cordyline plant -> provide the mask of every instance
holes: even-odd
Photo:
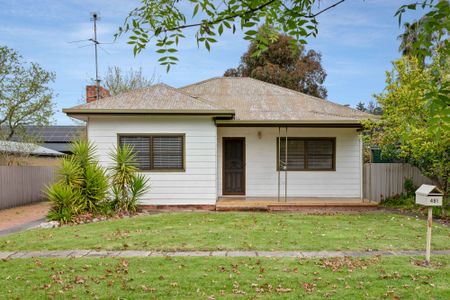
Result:
[[[204,46],[209,52],[211,47],[226,30],[235,33],[237,29],[242,30],[245,40],[258,41],[258,50],[254,55],[258,55],[268,49],[268,45],[277,40],[279,31],[293,37],[292,46],[298,43],[306,44],[306,36],[317,36],[317,16],[344,2],[346,0],[337,0],[328,6],[321,8],[319,0],[224,0],[220,1],[208,0],[141,0],[141,5],[130,12],[123,25],[116,34],[116,38],[126,33],[130,33],[128,43],[132,45],[135,56],[150,44],[156,46],[156,52],[161,55],[159,62],[167,67],[167,72],[178,60],[176,54],[179,42],[186,37],[185,33],[193,32],[198,46]],[[265,24],[260,31],[258,28],[261,24]],[[316,3],[317,11],[314,11]]]
[[[136,166],[136,156],[131,145],[125,145],[117,146],[117,150],[110,153],[110,157],[115,162],[114,166],[109,169],[111,178],[113,198],[113,205],[116,210],[128,212],[133,212],[137,210],[137,201],[149,190],[148,182],[149,180],[142,175],[137,173],[138,169]]]
[[[365,123],[366,133],[365,137],[369,144],[380,146],[383,155],[391,157],[399,157],[416,166],[427,176],[435,180],[446,193],[448,193],[450,174],[450,126],[445,117],[438,118],[440,123],[436,123],[435,115],[447,111],[435,112],[435,106],[429,104],[429,95],[439,93],[443,86],[448,86],[450,82],[450,61],[448,53],[438,51],[431,64],[423,67],[418,57],[405,56],[393,63],[394,69],[387,73],[385,92],[374,96],[384,110],[380,122],[369,122]]]
[[[63,158],[58,172],[59,178],[57,182],[46,189],[47,196],[52,205],[48,216],[50,220],[55,220],[64,223],[70,222],[76,215],[88,212],[92,213],[99,212],[107,202],[108,188],[108,179],[105,171],[94,158],[95,152],[95,148],[92,143],[85,141],[77,141],[72,144],[72,155]]]

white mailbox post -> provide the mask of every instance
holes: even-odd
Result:
[[[432,210],[433,206],[442,206],[443,197],[443,193],[436,186],[423,184],[420,188],[416,190],[415,195],[416,193],[416,204],[423,205],[428,207],[427,233],[426,246],[426,263],[428,264],[430,263],[431,247],[431,242],[432,220]]]

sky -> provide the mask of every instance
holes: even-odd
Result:
[[[85,87],[95,75],[94,54],[93,46],[84,47],[88,42],[72,42],[92,38],[93,32],[90,12],[99,12],[101,18],[98,24],[98,41],[105,43],[110,43],[114,41],[113,35],[122,24],[129,11],[141,3],[136,0],[0,0],[0,45],[5,45],[18,51],[26,61],[39,63],[45,70],[56,72],[56,80],[51,85],[56,95],[54,100],[56,113],[53,120],[54,124],[64,125],[73,124],[73,120],[66,116],[61,110],[84,102]],[[307,49],[314,49],[322,54],[322,65],[328,75],[324,83],[328,91],[328,99],[334,102],[354,106],[360,101],[367,102],[373,99],[373,94],[383,92],[386,71],[391,69],[391,62],[400,57],[397,37],[402,31],[394,14],[399,7],[412,0],[349,0],[319,16],[318,37],[308,39]],[[99,51],[99,65],[100,75],[104,75],[109,67],[117,66],[125,70],[142,68],[143,73],[149,78],[155,76],[160,81],[175,87],[179,87],[216,76],[222,76],[225,70],[238,65],[242,54],[247,50],[248,42],[242,39],[242,34],[225,32],[217,44],[214,44],[210,52],[203,48],[198,48],[192,35],[181,42],[178,55],[180,62],[168,73],[157,63],[158,57],[154,48],[147,49],[134,58],[131,46],[126,43],[126,38],[121,38],[113,43],[103,45]],[[405,15],[404,21],[420,18],[421,11]],[[317,11],[336,1],[321,0]]]

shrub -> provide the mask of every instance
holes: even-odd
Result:
[[[406,192],[407,196],[411,196],[415,195],[415,191],[417,190],[417,186],[415,186],[415,185],[412,178],[405,178],[404,184],[404,188]]]
[[[70,222],[75,215],[86,212],[94,213],[99,211],[107,200],[108,192],[108,179],[105,170],[94,160],[95,151],[95,147],[87,141],[83,140],[74,142],[71,149],[72,155],[63,158],[59,171],[59,180],[53,185],[47,188],[46,193],[52,204],[52,207],[48,217],[53,220],[57,220],[63,223]]]
[[[80,212],[81,208],[77,201],[80,194],[70,186],[60,181],[46,188],[46,193],[50,202],[51,202],[52,206],[48,214],[48,218],[51,220],[58,221],[62,223],[68,223]]]
[[[122,211],[133,212],[137,210],[137,204],[139,200],[148,190],[148,179],[141,175],[137,174],[138,169],[136,166],[136,157],[130,144],[117,147],[117,150],[110,153],[111,159],[115,162],[114,166],[110,168],[112,185],[113,202],[116,209]]]

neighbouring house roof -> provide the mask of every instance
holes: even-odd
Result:
[[[262,81],[247,77],[216,77],[186,86],[179,89],[190,94],[203,97],[216,104],[229,108],[235,108],[235,120],[243,122],[264,121],[287,121],[287,123],[300,120],[313,123],[317,121],[321,122],[328,121],[334,122],[351,121],[358,121],[369,118],[374,116],[355,109],[326,100]]]
[[[36,139],[45,143],[69,143],[83,134],[86,128],[85,126],[65,125],[53,125],[49,126],[27,126],[26,128],[27,134],[36,138]]]
[[[54,156],[56,157],[65,155],[63,153],[50,149],[31,143],[27,143],[8,141],[0,140],[0,153],[13,154],[23,155],[42,156]]]
[[[160,83],[147,88],[130,91],[119,95],[103,98],[102,99],[63,110],[70,115],[79,114],[104,113],[113,113],[118,114],[125,113],[149,113],[162,114],[169,113],[206,114],[232,114],[233,111],[196,96],[192,96],[182,91],[176,89],[165,84]]]
[[[164,84],[158,84],[148,88],[137,90],[62,110],[69,115],[82,119],[88,114],[112,114],[141,113],[145,114],[162,113],[170,114],[205,113],[228,116],[215,121],[219,124],[255,124],[259,123],[274,124],[358,124],[363,120],[375,117],[373,115],[325,100],[272,84],[246,77],[216,77],[177,89],[171,87]]]
[[[39,142],[42,146],[59,152],[69,153],[71,147],[70,143],[74,140],[81,137],[85,132],[87,126],[65,125],[50,125],[48,126],[26,126],[25,128],[27,135],[31,137],[33,141]],[[14,141],[21,142],[22,140],[20,136],[13,136],[12,140]]]

